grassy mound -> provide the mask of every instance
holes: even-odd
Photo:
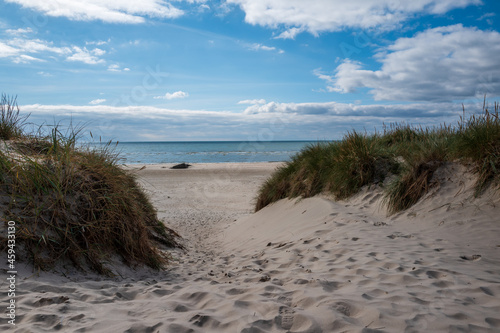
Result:
[[[382,134],[365,135],[354,131],[347,133],[341,141],[317,144],[306,148],[277,170],[260,188],[256,202],[256,211],[282,198],[309,197],[324,192],[333,194],[336,199],[344,199],[358,192],[362,186],[382,182],[387,176],[393,176],[391,181],[385,189],[385,201],[391,214],[409,208],[419,200],[430,188],[433,174],[445,161],[457,161],[473,165],[473,170],[478,176],[476,187],[477,196],[491,183],[500,184],[500,129],[499,106],[496,102],[492,113],[484,103],[483,114],[472,116],[468,119],[462,118],[457,126],[442,126],[438,128],[420,128],[402,124],[396,124],[384,129]]]
[[[338,142],[320,143],[307,148],[293,158],[292,161],[279,168],[264,184],[259,191],[256,206],[257,211],[275,201],[288,197],[310,197],[325,191],[332,193],[338,199],[344,199],[354,194],[364,185],[383,180],[388,170],[395,169],[395,164],[386,150],[381,150],[377,144],[376,137],[372,137],[361,135],[355,132],[347,133],[344,140]]]
[[[177,234],[158,220],[155,210],[137,183],[133,175],[118,167],[116,156],[108,144],[100,149],[75,149],[77,133],[62,134],[56,126],[46,135],[35,135],[23,134],[22,128],[23,122],[13,121],[4,127],[13,127],[4,132],[16,135],[1,136],[0,167],[0,206],[3,212],[1,217],[6,224],[9,219],[16,222],[16,255],[32,262],[35,268],[45,270],[66,263],[82,268],[88,267],[102,274],[110,275],[111,271],[105,265],[111,259],[119,257],[128,265],[144,264],[157,270],[168,263],[168,255],[157,248],[159,244],[169,247],[180,247],[176,240]],[[2,116],[9,110],[17,110],[16,105],[2,105]],[[0,235],[0,247],[4,250],[7,243],[5,235]],[[4,99],[3,102],[12,103],[13,99]]]

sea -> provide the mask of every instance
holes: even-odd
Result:
[[[289,161],[293,155],[297,154],[303,149],[311,145],[317,144],[319,141],[244,141],[195,141],[191,142],[117,142],[115,149],[120,159],[119,162],[125,164],[149,164],[172,163],[196,163],[257,162],[274,162]]]

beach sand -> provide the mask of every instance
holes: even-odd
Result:
[[[156,272],[141,268],[136,270],[122,269],[122,277],[110,279],[74,272],[65,275],[44,272],[35,277],[28,269],[20,270],[16,282],[16,326],[8,325],[5,314],[0,323],[0,331],[27,332],[220,332],[500,332],[500,195],[490,190],[477,200],[473,198],[473,178],[461,165],[449,164],[435,172],[432,190],[411,209],[388,217],[382,203],[382,192],[379,187],[365,188],[350,200],[334,202],[328,196],[280,201],[253,214],[253,202],[258,188],[279,163],[251,163],[247,164],[197,164],[188,169],[170,170],[168,165],[129,166],[136,173],[166,225],[181,233],[186,250],[173,250],[171,265],[165,271]],[[2,278],[0,304],[8,306],[7,283]]]

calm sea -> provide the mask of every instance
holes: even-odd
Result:
[[[213,163],[236,162],[261,162],[288,161],[294,155],[309,145],[317,143],[317,141],[281,141],[259,142],[237,141],[223,142],[218,141],[214,142],[119,142],[117,146],[116,151],[120,153],[121,163],[132,164],[180,163],[184,162],[189,163]]]

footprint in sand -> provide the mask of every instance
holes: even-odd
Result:
[[[350,317],[354,315],[356,311],[351,305],[345,302],[338,302],[332,305],[332,309],[348,317]]]
[[[464,255],[460,256],[460,258],[465,260],[472,261],[476,261],[481,259],[481,255],[475,254],[473,255]]]
[[[286,330],[290,330],[293,325],[294,315],[294,310],[287,306],[283,306],[279,308],[279,314],[276,318],[275,320],[278,326],[279,325],[282,329]]]
[[[59,296],[61,297],[43,298],[42,298],[33,303],[34,306],[38,307],[50,305],[55,304],[67,303],[69,300],[69,298],[65,296]]]
[[[404,234],[400,232],[394,232],[394,233],[386,237],[393,239],[398,238],[410,238],[413,236],[409,234]]]
[[[374,222],[373,225],[376,226],[387,226],[388,224],[384,222],[376,221],[378,222]]]
[[[426,272],[426,275],[430,278],[435,279],[439,279],[443,278],[447,276],[447,274],[441,272],[429,270],[429,271]]]

